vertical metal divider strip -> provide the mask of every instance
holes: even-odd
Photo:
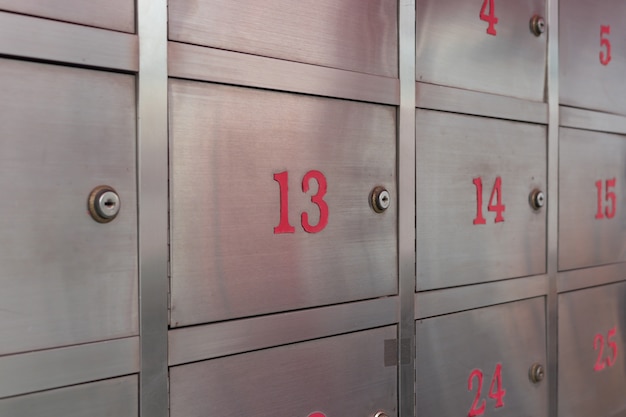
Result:
[[[167,362],[168,322],[168,294],[169,288],[168,265],[168,135],[167,72],[167,0],[137,0],[137,22],[139,41],[139,63],[137,112],[138,116],[137,133],[138,226],[140,351],[139,404],[141,417],[165,417],[169,415],[168,404],[168,371]]]
[[[416,225],[415,219],[416,211],[416,175],[415,134],[416,94],[415,89],[416,31],[415,24],[416,5],[415,0],[399,0],[398,6],[400,102],[398,117],[398,197],[399,205],[398,238],[400,315],[398,348],[399,352],[399,416],[406,417],[415,416],[415,348],[414,299],[415,295]]]
[[[548,116],[549,115],[547,152],[548,182],[547,248],[547,269],[549,280],[547,303],[547,325],[548,391],[549,404],[548,416],[557,417],[557,406],[558,382],[557,378],[558,364],[558,292],[557,285],[558,263],[558,230],[559,152],[559,23],[559,15],[558,0],[547,0],[548,10],[548,30],[547,83]]]

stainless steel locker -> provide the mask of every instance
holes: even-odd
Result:
[[[417,416],[470,416],[487,415],[548,417],[548,385],[545,379],[546,353],[545,297],[539,297],[416,321],[416,372]]]
[[[172,264],[171,323],[173,327],[390,295],[397,292],[397,198],[395,184],[395,107],[179,80],[170,80],[171,202]],[[388,210],[378,210],[371,200],[374,190],[384,188]]]
[[[610,113],[626,114],[626,85],[623,80],[626,69],[626,29],[623,24],[623,18],[626,14],[626,3],[619,0],[605,0],[601,2],[590,2],[582,0],[570,0],[559,5],[559,92],[561,104],[574,107],[597,110]]]
[[[213,414],[230,417],[251,416],[261,417],[282,416],[323,417],[346,416],[374,416],[380,411],[391,417],[397,416],[397,368],[395,360],[397,331],[395,325],[310,341],[170,368],[171,417],[198,417]]]
[[[546,197],[546,127],[539,125],[418,109],[416,126],[417,194],[417,291],[449,287],[540,274],[546,271]],[[544,206],[540,207],[535,199],[542,196]]]
[[[416,81],[515,97],[535,101],[544,101],[544,93],[547,43],[546,9],[545,0],[509,1],[478,0],[474,1],[440,0],[419,0],[415,2],[417,7],[416,42]]]
[[[559,164],[559,245],[558,264],[560,271],[626,261],[626,200],[624,191],[626,183],[626,136],[568,128],[560,128]]]
[[[559,315],[558,338],[559,350],[558,363],[558,415],[562,417],[603,416],[623,416],[626,411],[626,397],[623,390],[626,385],[626,371],[624,349],[626,338],[626,282],[608,285],[559,294]],[[589,274],[593,274],[593,269],[589,269]]]
[[[1,223],[5,244],[0,256],[3,269],[0,275],[0,332],[3,336],[0,351],[2,355],[39,349],[138,335],[135,128],[135,80],[134,76],[4,59],[0,64],[0,88],[3,92],[0,108],[0,187],[5,197],[0,201]],[[104,184],[112,186],[120,196],[121,211],[111,223],[98,223],[88,214],[88,199],[93,189]]]

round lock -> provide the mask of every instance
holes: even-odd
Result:
[[[90,194],[88,200],[88,209],[90,214],[94,220],[100,223],[107,223],[113,220],[119,213],[121,206],[119,195],[112,187],[106,185],[102,185],[95,188]]]
[[[381,186],[376,186],[372,191],[370,195],[370,202],[372,207],[375,212],[381,213],[390,207],[390,194],[385,188]]]
[[[530,27],[532,32],[535,36],[539,36],[545,32],[546,28],[546,26],[544,18],[538,15],[536,15],[531,18],[530,25]]]
[[[539,210],[540,209],[545,205],[545,201],[546,199],[545,195],[541,190],[537,189],[536,189],[531,192],[530,197],[530,199],[529,197],[531,207],[535,210]]]
[[[531,367],[529,371],[529,377],[532,382],[536,384],[540,382],[544,379],[545,375],[545,371],[543,366],[542,365],[538,363],[534,363]]]
[[[377,412],[374,416],[375,417],[387,417],[389,416],[385,413],[381,411]]]

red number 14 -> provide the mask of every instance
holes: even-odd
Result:
[[[506,208],[502,203],[502,179],[498,176],[495,181],[491,194],[487,210],[491,212],[496,212],[495,223],[504,222],[503,214]],[[476,197],[477,205],[476,216],[473,221],[474,225],[486,224],[486,220],[483,216],[482,207],[482,188],[483,186],[481,177],[472,179],[476,189]],[[496,203],[494,205],[494,198],[496,199]]]

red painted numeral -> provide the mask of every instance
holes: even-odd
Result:
[[[468,413],[468,417],[475,417],[484,414],[486,406],[486,400],[483,398],[481,403],[481,393],[483,381],[483,375],[482,371],[478,369],[474,369],[470,374],[468,381],[468,391],[472,392],[473,388],[473,382],[474,378],[478,379],[476,396]],[[482,405],[478,406],[479,402]]]
[[[318,187],[317,192],[311,197],[311,201],[318,207],[320,214],[318,223],[314,225],[309,224],[309,215],[306,211],[301,214],[301,225],[304,230],[309,233],[317,233],[323,230],[328,224],[329,210],[327,203],[323,200],[327,190],[327,182],[325,176],[319,171],[313,170],[306,173],[302,181],[302,191],[305,193],[309,192],[311,180],[316,180]],[[280,218],[279,225],[274,228],[274,234],[295,233],[295,229],[289,222],[289,210],[288,201],[289,197],[288,186],[288,172],[284,171],[273,175],[273,179],[279,183],[280,197]]]
[[[597,219],[604,219],[606,214],[606,218],[610,219],[614,217],[616,213],[617,198],[613,188],[616,186],[616,178],[614,178],[605,180],[605,190],[606,194],[604,200],[610,204],[605,207],[603,213],[602,183],[601,179],[595,182],[597,190],[597,211],[595,217]]]
[[[604,47],[606,49],[604,51],[600,51],[599,54],[600,64],[607,66],[611,60],[611,44],[609,38],[608,40],[608,35],[610,35],[610,25],[601,25],[600,37],[600,41],[601,47]]]
[[[617,333],[617,327],[615,326],[609,330],[608,330],[606,339],[607,345],[611,351],[610,355],[604,358],[604,345],[605,337],[600,333],[595,335],[593,344],[594,346],[594,350],[599,350],[597,358],[593,370],[597,372],[614,365],[616,361],[618,353],[618,347],[617,342],[613,339]]]
[[[504,222],[503,214],[506,208],[502,203],[502,181],[501,177],[497,177],[492,190],[487,210],[491,212],[496,212],[496,216],[494,220],[495,223]],[[481,177],[472,179],[476,189],[477,213],[473,221],[473,225],[486,224],[486,221],[482,213],[482,181]],[[494,198],[496,202],[494,203]]]
[[[274,227],[274,234],[293,233],[295,232],[295,228],[289,224],[289,220],[288,215],[289,211],[288,206],[288,172],[284,171],[273,175],[274,180],[279,183],[280,197],[280,221],[278,226]]]
[[[507,391],[502,388],[502,376],[501,374],[502,366],[499,362],[496,366],[489,390],[489,397],[496,400],[495,408],[499,408],[504,406],[504,403],[503,399]],[[497,386],[497,390],[495,392],[493,388]]]
[[[304,212],[301,215],[301,222],[304,230],[309,233],[317,233],[324,229],[328,222],[329,211],[327,203],[323,199],[324,196],[327,190],[327,184],[325,176],[319,171],[314,170],[306,173],[302,182],[302,189],[304,193],[308,192],[310,180],[315,179],[318,184],[318,190],[316,194],[311,197],[311,201],[318,206],[320,214],[318,224],[313,226],[309,224],[308,213]]]
[[[486,399],[481,400],[481,396],[483,381],[483,372],[479,369],[474,369],[470,374],[468,380],[468,391],[472,392],[474,379],[477,379],[477,391],[468,414],[468,417],[475,417],[484,414],[486,407]],[[506,390],[502,388],[502,366],[499,362],[496,366],[490,385],[488,397],[497,401],[493,408],[499,408],[504,406],[504,397],[506,393]]]
[[[308,417],[326,417],[326,415],[320,412],[314,412],[310,414],[309,413]]]
[[[495,26],[498,22],[498,19],[495,14],[495,0],[484,0],[480,12],[480,19],[484,21],[489,23],[486,33],[491,35],[496,36],[496,31]],[[489,11],[487,15],[486,9],[489,8]]]

